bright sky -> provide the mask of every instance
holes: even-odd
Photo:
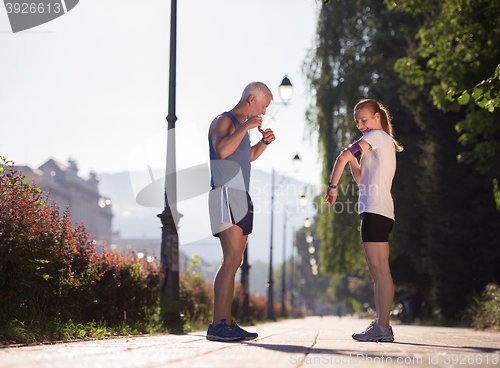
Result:
[[[48,23],[16,34],[12,33],[6,11],[0,8],[0,133],[0,154],[20,165],[39,166],[51,157],[65,164],[70,157],[78,162],[81,177],[86,177],[91,170],[100,173],[147,170],[147,166],[165,170],[168,93],[170,1],[150,0],[83,0],[67,14]],[[267,115],[274,115],[275,120],[264,119],[264,126],[274,129],[277,139],[252,166],[270,173],[273,168],[279,173],[291,173],[292,159],[298,152],[303,162],[301,172],[289,175],[302,182],[319,185],[321,166],[318,161],[316,137],[308,138],[304,113],[310,101],[302,71],[302,65],[314,41],[319,0],[189,0],[179,0],[178,5],[177,60],[177,168],[181,169],[208,162],[207,129],[215,116],[234,107],[247,83],[256,79],[267,83],[279,102],[278,86],[286,73],[294,86],[293,97],[287,107],[271,106]],[[192,233],[187,209],[181,209],[185,216],[180,231]],[[268,230],[263,230],[254,242],[267,247]],[[196,240],[180,233],[183,243]],[[257,140],[260,136],[253,132],[250,139]],[[206,198],[199,199],[206,206]]]
[[[6,11],[0,9],[0,47],[2,54],[0,61],[0,118],[1,123],[0,154],[17,163],[37,167],[51,157],[64,163],[70,157],[76,160],[84,178],[91,169],[99,173],[112,173],[130,170],[145,170],[148,163],[155,169],[165,167],[165,136],[168,94],[170,1],[148,0],[84,0],[65,15],[41,26],[15,34],[11,32]],[[204,160],[209,151],[206,137],[208,125],[216,115],[233,107],[237,102],[245,85],[250,81],[259,80],[268,84],[279,102],[278,86],[286,73],[294,86],[294,94],[289,105],[278,112],[270,125],[278,139],[253,166],[269,172],[274,168],[278,171],[292,170],[291,160],[297,152],[303,160],[303,167],[296,179],[317,183],[320,177],[316,140],[307,138],[304,114],[309,101],[301,68],[307,52],[313,44],[319,2],[315,0],[214,0],[178,1],[177,80],[177,127],[178,169]],[[147,163],[131,156],[137,146],[143,145],[145,141],[158,145]]]

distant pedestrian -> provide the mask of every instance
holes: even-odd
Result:
[[[363,134],[362,138],[349,146],[345,146],[335,162],[329,182],[325,199],[330,206],[335,203],[337,196],[337,185],[345,166],[349,162],[351,172],[355,180],[359,185],[359,200],[358,205],[361,222],[361,238],[363,250],[370,274],[374,282],[374,293],[376,308],[376,318],[364,332],[352,334],[353,338],[359,341],[378,341],[391,342],[395,340],[390,322],[390,313],[394,295],[394,287],[389,265],[389,248],[388,237],[392,230],[395,217],[392,197],[390,192],[396,168],[396,152],[400,152],[404,149],[393,137],[393,131],[390,117],[386,108],[376,101],[366,99],[360,101],[354,108],[354,116],[357,127]],[[355,157],[362,153],[360,164]]]
[[[248,236],[253,230],[253,206],[249,193],[251,162],[258,158],[275,138],[273,131],[269,129],[262,131],[262,116],[273,99],[271,91],[263,82],[252,82],[246,86],[240,100],[233,109],[216,117],[211,124],[209,130],[209,140],[211,176],[212,189],[209,194],[209,209],[212,232],[214,236],[219,237],[222,250],[222,262],[214,281],[214,309],[213,322],[208,326],[207,339],[219,341],[249,340],[257,338],[257,333],[249,333],[237,325],[231,318],[231,307],[234,290],[235,275],[242,262],[242,258]],[[248,131],[257,127],[263,136],[257,144],[251,146]]]

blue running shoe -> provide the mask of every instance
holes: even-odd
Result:
[[[258,337],[258,334],[256,333],[252,333],[245,330],[238,326],[238,322],[236,322],[233,320],[231,324],[231,327],[236,330],[241,332],[244,336],[243,340],[252,340]]]
[[[353,333],[352,338],[359,341],[368,342],[394,342],[394,336],[393,331],[391,326],[384,328],[376,322],[374,320],[363,333]]]
[[[214,327],[210,324],[209,325],[206,338],[212,341],[236,341],[245,339],[245,335],[239,327],[235,329],[234,325],[228,325],[226,319],[224,319],[219,322],[219,324]]]

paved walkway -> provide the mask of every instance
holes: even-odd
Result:
[[[250,342],[223,343],[206,341],[204,331],[182,335],[163,335],[102,340],[0,349],[0,367],[19,368],[85,368],[172,367],[235,368],[258,367],[280,368],[305,367],[328,367],[352,365],[359,367],[415,366],[428,367],[500,367],[500,333],[477,332],[471,329],[431,327],[406,325],[394,325],[395,343],[360,343],[351,338],[352,332],[362,332],[371,321],[347,317],[341,318],[328,316],[285,321],[259,325],[247,329],[259,333],[259,338]]]

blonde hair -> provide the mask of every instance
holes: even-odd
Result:
[[[356,104],[353,110],[354,111],[365,108],[369,109],[373,113],[371,114],[379,113],[381,118],[381,122],[382,128],[392,139],[395,146],[396,151],[399,152],[403,151],[404,147],[396,141],[394,137],[393,127],[391,122],[392,118],[389,113],[387,107],[381,104],[374,100],[370,99],[363,99]]]

